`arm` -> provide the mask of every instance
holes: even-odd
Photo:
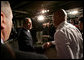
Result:
[[[55,45],[56,45],[55,41],[51,41],[52,44]]]

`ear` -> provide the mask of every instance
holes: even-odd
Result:
[[[4,29],[5,27],[5,16],[3,12],[1,12],[1,29]]]

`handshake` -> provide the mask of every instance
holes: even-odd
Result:
[[[47,42],[43,44],[42,47],[43,49],[47,49],[53,46],[56,46],[51,42]]]

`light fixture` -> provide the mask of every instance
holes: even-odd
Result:
[[[75,15],[79,12],[76,10],[69,12],[69,14]]]
[[[45,10],[40,11],[43,13],[44,13],[47,11]]]
[[[43,21],[44,20],[44,16],[43,15],[40,15],[36,18],[40,21]]]
[[[49,10],[44,10],[44,8],[41,12],[41,13],[45,14],[43,13],[49,12]]]

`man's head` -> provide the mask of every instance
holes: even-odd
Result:
[[[12,26],[12,17],[13,19],[12,11],[10,5],[8,1],[1,1],[1,38],[5,41],[9,38]]]
[[[23,23],[24,27],[29,30],[32,29],[32,22],[30,18],[26,18]]]
[[[56,11],[53,13],[53,21],[56,28],[60,23],[61,23],[66,20],[67,20],[67,12],[66,14],[65,10],[61,9]]]

